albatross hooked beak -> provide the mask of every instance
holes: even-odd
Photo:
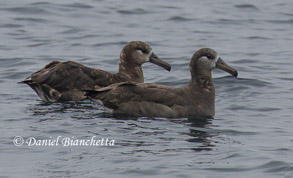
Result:
[[[159,66],[164,68],[165,69],[169,71],[171,70],[171,68],[170,64],[167,63],[162,60],[154,53],[152,53],[149,59],[149,62],[153,63]]]
[[[219,58],[216,64],[216,68],[220,69],[229,73],[233,76],[237,78],[238,74],[237,70],[236,70],[228,65],[228,64],[223,61],[223,59]]]

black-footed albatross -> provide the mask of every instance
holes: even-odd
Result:
[[[90,68],[76,62],[71,61],[63,62],[53,61],[40,70],[32,74],[25,80],[21,82],[29,85],[38,95],[41,99],[47,102],[66,101],[78,101],[86,98],[81,90],[98,89],[96,88],[104,87],[117,82],[129,81],[143,83],[144,79],[143,73],[141,65],[146,62],[150,62],[162,67],[169,71],[170,71],[171,67],[169,64],[163,61],[156,55],[152,52],[152,48],[146,43],[139,41],[132,41],[125,46],[121,52],[120,56],[118,73],[113,74],[99,69]]]
[[[142,117],[165,117],[169,118],[178,117],[214,116],[215,112],[215,90],[211,70],[217,68],[225,71],[237,78],[238,72],[223,61],[215,50],[208,48],[202,48],[193,54],[190,64],[191,80],[186,86],[180,88],[157,84],[153,84],[128,82],[117,83],[104,88],[88,91],[87,95],[91,98],[99,102],[101,102],[107,107],[113,110],[113,114],[117,114]]]

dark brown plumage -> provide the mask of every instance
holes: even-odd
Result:
[[[128,82],[117,83],[104,88],[97,89],[93,91],[87,91],[89,96],[94,99],[102,102],[107,107],[113,109],[114,114],[119,114],[135,116],[156,117],[182,117],[205,116],[213,116],[215,113],[215,90],[212,78],[211,69],[218,68],[230,73],[237,78],[238,72],[229,66],[219,57],[217,52],[209,48],[204,48],[197,51],[193,56],[190,63],[191,80],[187,85],[181,88],[174,87],[156,84],[152,84]]]
[[[140,82],[144,82],[143,72],[141,66],[144,62],[151,62],[160,66],[169,71],[171,69],[170,65],[162,60],[152,52],[152,48],[146,43],[138,41],[134,41],[127,44],[123,49],[120,55],[119,66],[119,72],[114,74],[98,69],[90,68],[76,62],[71,61],[63,62],[54,61],[47,65],[42,69],[29,76],[30,79],[21,82],[29,85],[39,95],[41,99],[47,102],[66,101],[73,100],[78,101],[86,98],[81,90],[97,89],[98,88],[107,86],[114,83],[126,81]]]

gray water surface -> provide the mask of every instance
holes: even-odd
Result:
[[[288,178],[293,177],[293,94],[292,58],[293,54],[293,1],[240,0],[236,1],[223,0],[213,1],[185,0],[177,1],[91,0],[87,1],[75,0],[52,0],[47,2],[36,0],[0,0],[0,173],[0,177],[152,177],[186,177],[212,178],[216,177],[235,178],[259,177],[272,178],[281,177]],[[73,60],[89,66],[112,72],[117,72],[119,54],[124,45],[133,40],[147,41],[158,56],[171,64],[173,69],[170,73],[152,64],[143,64],[145,82],[158,83],[179,87],[185,85],[190,80],[189,64],[192,54],[198,49],[204,47],[214,48],[226,62],[238,70],[240,78],[236,79],[221,71],[214,71],[213,75],[216,88],[216,114],[214,118],[203,119],[131,118],[114,118],[108,110],[90,101],[48,104],[41,101],[28,86],[16,84],[21,80],[53,60]],[[108,138],[116,141],[114,146],[27,146],[15,146],[13,140],[17,135],[26,139],[32,137],[41,140],[56,139],[60,136],[75,139]]]

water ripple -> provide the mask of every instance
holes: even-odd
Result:
[[[0,28],[19,28],[23,27],[23,25],[15,24],[2,24],[1,23]]]
[[[135,8],[137,9],[127,10],[117,10],[118,13],[126,15],[133,15],[146,14],[150,13],[150,12],[144,9],[140,8]]]
[[[259,10],[255,5],[249,4],[238,4],[240,5],[235,5],[236,8],[243,9],[257,10]]]
[[[293,19],[288,19],[290,20],[267,20],[267,22],[277,24],[293,24]]]
[[[22,17],[24,18],[14,18],[14,20],[19,21],[23,21],[34,22],[38,22],[47,23],[50,21],[45,19],[39,18],[26,18]]]
[[[167,20],[174,21],[182,22],[185,21],[194,21],[195,19],[188,18],[181,16],[175,16],[170,18]]]
[[[3,10],[17,13],[22,14],[34,14],[32,15],[39,14],[39,15],[42,14],[46,15],[53,14],[51,12],[42,8],[34,7],[15,7],[11,8],[0,8],[0,10]]]
[[[95,8],[93,6],[82,3],[74,3],[70,4],[62,5],[65,7],[70,7],[73,8],[71,7],[76,8],[88,9]]]
[[[266,163],[264,163],[264,164],[257,167],[255,168],[258,169],[265,169],[265,172],[271,172],[269,173],[278,172],[292,172],[293,170],[293,165],[282,161],[270,161]]]

